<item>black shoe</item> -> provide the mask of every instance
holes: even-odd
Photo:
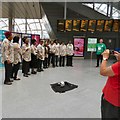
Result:
[[[30,73],[32,74],[36,74],[36,72],[34,71],[32,72]]]
[[[32,75],[29,73],[27,73],[27,75]]]
[[[40,71],[44,71],[42,68]]]
[[[13,82],[13,80],[10,80],[10,82]]]
[[[38,68],[37,72],[41,72],[40,68],[39,70]]]
[[[98,67],[100,66],[95,66]]]
[[[4,82],[5,85],[12,85],[12,83],[10,82]]]
[[[22,75],[25,77],[28,77],[28,75],[26,74]]]

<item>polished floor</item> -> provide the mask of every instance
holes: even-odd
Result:
[[[74,60],[74,67],[62,67],[50,68],[36,75],[30,75],[29,78],[24,78],[21,73],[21,71],[19,71],[19,76],[21,79],[21,81],[14,81],[12,86],[8,86],[2,85],[2,117],[5,118],[100,118],[100,106],[101,92],[107,78],[99,75],[99,68],[95,68],[96,62],[94,59],[93,61],[87,60]],[[74,84],[78,85],[78,88],[67,92],[62,94],[56,93],[51,89],[50,84],[53,83],[59,82],[61,81],[67,81]],[[4,70],[0,70],[0,72],[2,77],[1,81],[4,80]]]

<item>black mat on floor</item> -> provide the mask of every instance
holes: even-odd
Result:
[[[54,92],[65,93],[67,91],[72,90],[78,87],[78,85],[75,85],[65,81],[64,83],[66,84],[63,86],[60,85],[60,83],[51,84],[51,88],[52,88]]]

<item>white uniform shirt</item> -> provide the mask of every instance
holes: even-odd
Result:
[[[44,60],[45,58],[45,49],[40,43],[37,47],[37,52],[38,50],[37,54],[38,53],[37,55],[40,60]]]
[[[31,53],[35,55],[37,55],[37,47],[36,46],[32,44],[31,47]]]
[[[1,48],[2,57],[1,55],[2,61],[1,62],[3,63],[8,60],[11,61],[12,64],[14,61],[14,53],[13,44],[6,38],[5,38],[2,43]]]
[[[60,55],[60,44],[57,44],[56,47],[55,55],[58,56]]]
[[[31,49],[30,45],[23,44],[22,49],[22,58],[26,61],[28,62],[31,61]]]
[[[14,60],[13,64],[19,64],[17,63],[21,62],[22,49],[21,49],[19,44],[17,43],[13,43],[14,53]]]
[[[53,45],[50,44],[48,45],[49,49],[49,53],[51,53],[51,46]]]
[[[56,44],[54,42],[53,46],[52,44],[50,49],[52,50],[50,50],[52,54],[53,52],[55,55],[56,49]]]
[[[60,45],[60,56],[66,56],[66,45]]]
[[[73,49],[73,45],[71,44],[67,44],[67,55],[68,55],[72,56],[74,52]]]

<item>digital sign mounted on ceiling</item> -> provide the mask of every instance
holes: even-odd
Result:
[[[76,20],[57,20],[57,31],[60,32],[119,32],[120,30],[120,20],[115,20],[111,19],[107,20],[100,19],[102,20],[78,20],[74,19]]]
[[[120,20],[114,20],[113,25],[112,31],[115,32],[119,32],[120,26]]]
[[[80,31],[86,32],[87,31],[88,21],[89,20],[81,20],[81,26]]]
[[[65,20],[58,20],[57,23],[57,31],[62,32],[64,32],[65,28]]]
[[[73,20],[73,31],[80,31],[80,20]]]
[[[96,31],[98,31],[102,32],[103,30],[105,21],[103,20],[97,20]]]
[[[93,32],[95,31],[96,24],[96,20],[89,20],[88,29],[88,31]]]
[[[72,31],[72,20],[66,20],[65,25],[65,30],[68,31]]]
[[[105,22],[104,31],[106,32],[110,32],[112,29],[113,20],[106,20]]]

